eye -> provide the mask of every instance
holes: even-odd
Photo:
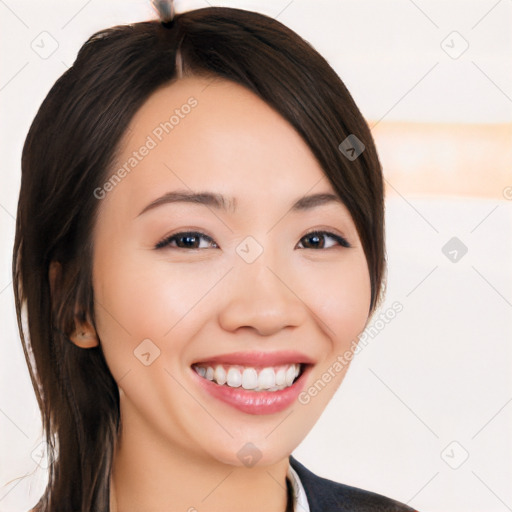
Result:
[[[200,232],[180,232],[175,234],[168,236],[156,244],[155,249],[160,249],[166,247],[170,247],[184,249],[195,249],[218,248],[218,246],[212,238]],[[326,249],[331,247],[336,244],[332,244],[326,247],[325,239],[329,239],[333,240],[343,247],[352,247],[345,238],[330,232],[316,230],[307,234],[301,239],[306,241],[305,249]],[[201,240],[206,241],[206,246],[201,244]]]
[[[209,243],[213,244],[213,247],[218,247],[211,237],[199,232],[181,232],[168,236],[156,244],[155,249],[159,249],[170,246],[173,247],[187,249],[203,249],[209,247],[201,246],[201,239],[205,240]],[[173,245],[175,241],[177,245]]]
[[[332,247],[325,247],[325,239],[328,238],[335,240],[340,246],[347,247],[351,247],[348,241],[344,238],[333,233],[325,231],[320,231],[316,230],[309,233],[304,236],[301,240],[307,240],[305,249],[324,249]]]

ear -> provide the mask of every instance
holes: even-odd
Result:
[[[75,331],[68,337],[73,343],[81,348],[87,349],[95,347],[99,345],[99,339],[96,332],[94,328],[89,321],[79,322],[75,318],[75,323],[76,327]]]
[[[99,339],[95,329],[89,321],[88,319],[84,321],[80,319],[77,311],[75,311],[75,319],[74,317],[75,329],[68,337],[78,347],[87,349],[95,347],[99,345]],[[49,279],[52,301],[58,293],[58,285],[61,275],[62,268],[60,262],[56,261],[51,261],[49,268]]]

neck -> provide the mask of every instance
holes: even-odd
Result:
[[[207,455],[193,453],[183,445],[175,444],[154,433],[140,417],[131,414],[129,418],[122,418],[122,429],[114,456],[111,479],[110,512],[154,512],[164,510],[190,512],[222,512],[240,510],[247,512],[285,512],[287,508],[287,489],[286,478],[289,462],[287,457],[274,465],[249,467],[226,464]]]

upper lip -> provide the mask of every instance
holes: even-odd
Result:
[[[267,367],[295,363],[313,364],[314,362],[311,358],[297,351],[287,351],[265,352],[258,351],[248,352],[240,352],[242,351],[213,356],[196,361],[194,364],[204,364],[211,363],[232,365],[253,366],[262,366]]]

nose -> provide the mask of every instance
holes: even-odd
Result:
[[[303,298],[294,289],[300,288],[296,278],[287,264],[277,265],[276,260],[271,258],[267,258],[265,253],[252,263],[237,261],[234,268],[230,273],[229,279],[224,290],[225,296],[219,314],[219,322],[222,328],[228,331],[234,332],[242,328],[252,329],[262,336],[269,336],[276,333],[285,328],[297,327],[305,322],[308,309]]]

